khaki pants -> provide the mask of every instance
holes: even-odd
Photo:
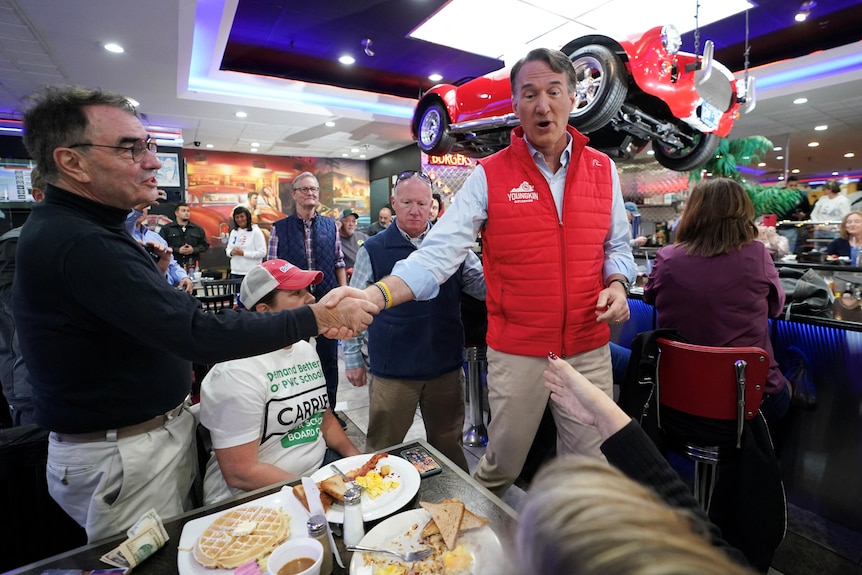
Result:
[[[377,451],[402,442],[413,421],[417,406],[420,406],[428,442],[464,470],[469,471],[463,450],[462,435],[465,416],[464,373],[459,369],[433,379],[425,380],[408,380],[386,379],[371,375],[369,418],[366,449]]]
[[[155,430],[115,441],[104,441],[77,443],[59,441],[53,432],[49,437],[47,468],[48,489],[51,495],[64,510],[87,531],[89,543],[111,536],[123,533],[132,526],[139,517],[153,507],[164,520],[191,509],[190,495],[197,470],[195,432],[196,418],[189,412],[183,409],[179,415]]]
[[[548,366],[547,358],[512,355],[488,348],[488,382],[489,406],[492,418],[488,430],[489,440],[485,454],[479,462],[474,476],[477,481],[498,495],[506,491],[520,473],[532,444],[546,405],[550,405],[557,429],[557,453],[587,455],[605,459],[599,448],[601,442],[599,434],[593,426],[584,424],[553,402],[548,402],[550,393],[544,385],[542,373]],[[609,348],[605,346],[566,358],[567,362],[612,398],[612,372]]]

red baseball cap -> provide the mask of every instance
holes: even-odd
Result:
[[[240,301],[245,308],[250,309],[268,294],[276,289],[291,290],[303,289],[321,282],[323,278],[323,272],[315,270],[303,270],[284,260],[274,259],[262,263],[251,269],[242,281],[240,293]]]

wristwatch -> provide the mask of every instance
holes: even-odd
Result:
[[[625,279],[621,278],[614,278],[608,282],[607,287],[610,287],[611,283],[618,282],[623,285],[626,295],[630,295],[631,283]]]

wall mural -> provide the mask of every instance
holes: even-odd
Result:
[[[191,220],[206,229],[210,246],[200,262],[204,269],[228,270],[229,260],[224,250],[232,225],[232,210],[239,205],[249,207],[255,221],[268,239],[272,223],[293,212],[294,203],[291,193],[291,185],[294,178],[305,170],[313,173],[319,181],[321,189],[318,210],[319,214],[336,218],[344,208],[350,207],[363,216],[369,214],[370,198],[370,187],[367,162],[356,160],[304,157],[285,157],[223,152],[184,150],[183,155],[186,162],[188,187],[186,197],[191,209]]]

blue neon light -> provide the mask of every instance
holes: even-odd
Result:
[[[806,66],[798,67],[764,77],[757,77],[757,91],[767,90],[797,83],[850,72],[862,69],[862,49],[859,52]]]

